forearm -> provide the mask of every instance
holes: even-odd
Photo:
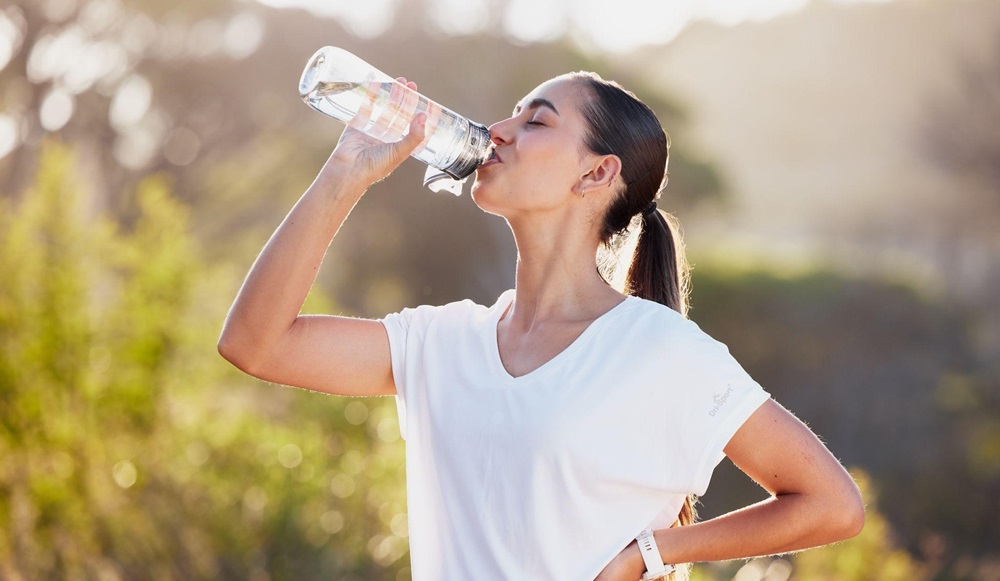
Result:
[[[727,560],[790,552],[835,542],[856,534],[846,513],[842,516],[825,509],[805,495],[784,494],[710,520],[688,526],[656,531],[655,536],[665,561],[678,563]]]
[[[363,188],[352,182],[347,174],[328,164],[281,223],[254,262],[227,316],[220,343],[220,350],[228,350],[235,358],[242,354],[255,354],[266,345],[271,345],[293,325],[314,282],[328,247],[363,192]]]
[[[839,541],[855,535],[861,529],[849,510],[839,512],[805,495],[797,494],[784,494],[707,521],[655,531],[654,537],[664,563],[684,563],[728,560],[791,552]],[[630,568],[639,574],[645,569],[637,547],[634,542],[628,549]]]

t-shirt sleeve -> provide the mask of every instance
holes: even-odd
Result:
[[[729,352],[728,347],[705,333],[692,322],[684,321],[682,332],[671,343],[668,353],[669,370],[667,375],[676,390],[679,405],[673,407],[669,424],[673,441],[679,441],[679,447],[671,452],[680,454],[680,461],[691,469],[691,479],[685,492],[704,494],[707,489],[712,473],[724,456],[723,450],[735,433],[744,423],[770,396],[742,367]]]
[[[406,403],[410,398],[410,393],[413,384],[417,382],[416,376],[421,367],[423,338],[429,325],[440,307],[423,305],[415,308],[407,308],[397,313],[392,313],[380,319],[387,332],[389,342],[392,372],[396,391],[396,400],[399,418],[399,426],[402,437],[406,439]]]

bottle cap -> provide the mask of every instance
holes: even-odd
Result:
[[[492,143],[488,129],[484,125],[471,121],[465,145],[454,162],[446,167],[441,169],[430,166],[426,169],[423,185],[435,192],[448,191],[457,196],[461,194],[463,184],[472,173],[487,160],[492,149]]]
[[[485,125],[470,121],[470,127],[465,144],[455,161],[448,166],[440,169],[456,180],[464,179],[470,175],[488,159],[492,144],[489,132]]]

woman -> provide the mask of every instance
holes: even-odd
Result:
[[[396,395],[406,442],[412,572],[415,580],[485,579],[632,580],[668,577],[669,564],[732,559],[794,551],[851,537],[863,528],[864,508],[853,479],[810,431],[750,379],[724,348],[685,318],[685,274],[681,247],[654,201],[665,179],[668,139],[650,109],[621,87],[584,72],[549,79],[523,99],[510,117],[489,127],[496,152],[478,171],[472,197],[483,210],[506,218],[518,247],[516,286],[487,308],[468,301],[406,310],[378,320],[298,315],[330,242],[363,192],[398,166],[424,140],[424,115],[415,117],[406,138],[384,145],[349,127],[320,173],[260,253],[234,303],[219,342],[220,353],[240,369],[265,380],[341,395]],[[703,493],[723,453],[772,495],[767,501],[694,525],[690,495]],[[631,227],[640,232],[624,295],[607,283],[594,262],[599,252]]]

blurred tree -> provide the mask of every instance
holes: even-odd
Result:
[[[129,190],[150,165],[165,158],[189,164],[192,152],[212,143],[216,135],[181,131],[186,117],[165,107],[152,74],[172,63],[187,63],[215,59],[244,58],[259,46],[263,25],[252,13],[229,0],[166,2],[146,0],[125,4],[117,0],[15,0],[0,10],[0,23],[8,51],[0,50],[0,112],[6,118],[10,151],[0,163],[0,193],[10,196],[22,192],[36,166],[44,134],[59,133],[66,141],[76,143],[88,171],[84,177],[102,194]],[[189,114],[206,116],[199,102],[189,103]],[[97,199],[105,204],[123,201]]]
[[[979,358],[967,313],[896,284],[848,279],[831,272],[780,273],[717,260],[700,262],[693,275],[693,319],[727,345],[753,377],[822,437],[844,463],[865,470],[876,484],[879,503],[905,547],[918,553],[929,538],[944,538],[944,553],[951,557],[966,554],[995,559],[1000,540],[996,517],[1000,512],[1000,434],[1000,394],[995,381],[995,363]],[[701,512],[709,517],[760,499],[763,493],[727,461],[719,468]]]
[[[959,214],[953,217],[965,228],[995,236],[1000,222],[1000,43],[994,39],[996,46],[961,61],[956,68],[959,78],[948,94],[939,96],[935,101],[929,103],[921,125],[922,134],[919,143],[927,160],[950,175],[956,177],[956,188],[949,200],[949,208]],[[955,196],[961,199],[961,204],[955,204]]]
[[[996,33],[990,41],[956,60],[954,79],[932,99],[928,99],[918,123],[915,142],[928,166],[937,170],[941,178],[940,196],[926,203],[928,218],[915,225],[922,236],[931,241],[932,258],[942,275],[943,285],[952,298],[980,309],[979,349],[987,356],[1000,360],[1000,295],[995,291],[1000,281],[1000,141],[1000,42]]]
[[[0,217],[0,436],[0,576],[7,578],[81,578],[244,579],[266,575],[275,578],[393,579],[408,564],[401,449],[392,400],[346,400],[297,391],[245,386],[217,357],[214,348],[220,314],[234,291],[236,280],[201,264],[187,225],[187,210],[170,196],[164,177],[146,179],[137,192],[140,211],[131,230],[123,231],[91,207],[79,186],[68,149],[52,143],[45,145],[36,183],[18,205],[5,199]]]

